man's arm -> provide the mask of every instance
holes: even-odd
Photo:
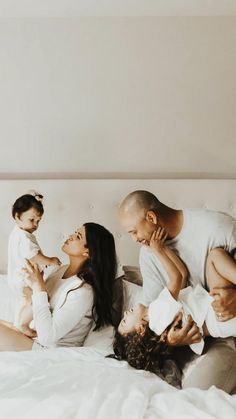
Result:
[[[183,327],[179,327],[182,322],[182,313],[179,313],[176,318],[168,332],[167,337],[167,344],[170,346],[178,346],[191,345],[191,344],[200,342],[202,338],[201,334],[198,327],[190,315],[188,317],[186,322]]]

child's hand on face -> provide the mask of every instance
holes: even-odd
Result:
[[[59,266],[61,265],[61,260],[60,262],[59,258],[55,257],[51,257],[50,260],[50,265],[54,265]]]
[[[154,253],[158,253],[163,251],[165,247],[165,245],[164,243],[168,235],[168,234],[164,228],[160,227],[158,227],[157,230],[154,231],[151,237],[150,244],[150,248]]]

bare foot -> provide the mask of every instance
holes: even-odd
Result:
[[[31,338],[33,338],[37,336],[37,332],[29,327],[30,326],[24,325],[23,325],[19,327],[19,331],[25,335]]]

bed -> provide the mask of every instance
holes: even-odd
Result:
[[[125,363],[104,356],[112,352],[112,341],[113,331],[111,327],[98,332],[90,332],[82,348],[65,348],[16,353],[0,353],[0,419],[23,418],[78,419],[137,419],[198,418],[205,419],[225,417],[229,419],[236,417],[236,396],[231,396],[213,386],[207,391],[193,389],[178,390],[164,382],[158,377],[148,372],[134,370]],[[31,189],[36,189],[44,195],[45,214],[37,234],[40,245],[46,254],[64,257],[59,248],[66,235],[86,221],[93,221],[101,223],[111,230],[115,236],[119,261],[119,274],[122,274],[122,266],[138,266],[138,246],[124,233],[119,225],[117,216],[119,203],[126,194],[137,189],[146,189],[155,193],[163,201],[174,208],[187,207],[202,207],[221,210],[236,216],[236,180],[181,180],[162,179],[128,180],[100,179],[79,180],[59,179],[55,180],[0,180],[1,207],[0,234],[0,318],[12,320],[14,304],[14,298],[9,291],[6,281],[7,251],[7,238],[13,226],[11,218],[11,205],[17,197]],[[141,291],[135,286],[125,283],[124,289],[125,305],[136,299],[135,294]]]

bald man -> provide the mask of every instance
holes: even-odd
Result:
[[[134,191],[127,196],[120,205],[119,214],[121,224],[136,242],[141,243],[140,258],[140,267],[143,279],[144,304],[148,305],[157,297],[162,289],[166,286],[168,279],[167,273],[155,255],[151,252],[149,245],[152,234],[159,227],[163,227],[167,233],[167,240],[166,244],[176,251],[187,267],[189,272],[189,282],[193,287],[199,283],[206,289],[205,264],[209,250],[216,247],[221,247],[233,255],[236,249],[236,220],[227,214],[203,209],[190,209],[176,210],[167,206],[159,201],[156,196],[147,191]],[[183,387],[197,387],[205,390],[213,384],[229,393],[236,393],[236,350],[233,338],[210,340],[207,345],[208,349],[205,355],[195,358],[185,370],[183,382]],[[219,321],[226,321],[236,316],[236,289],[233,285],[230,289],[217,288],[213,293],[214,300],[212,304]],[[168,338],[170,346],[184,346],[200,341],[201,336],[198,327],[189,319],[181,329],[172,326]]]

